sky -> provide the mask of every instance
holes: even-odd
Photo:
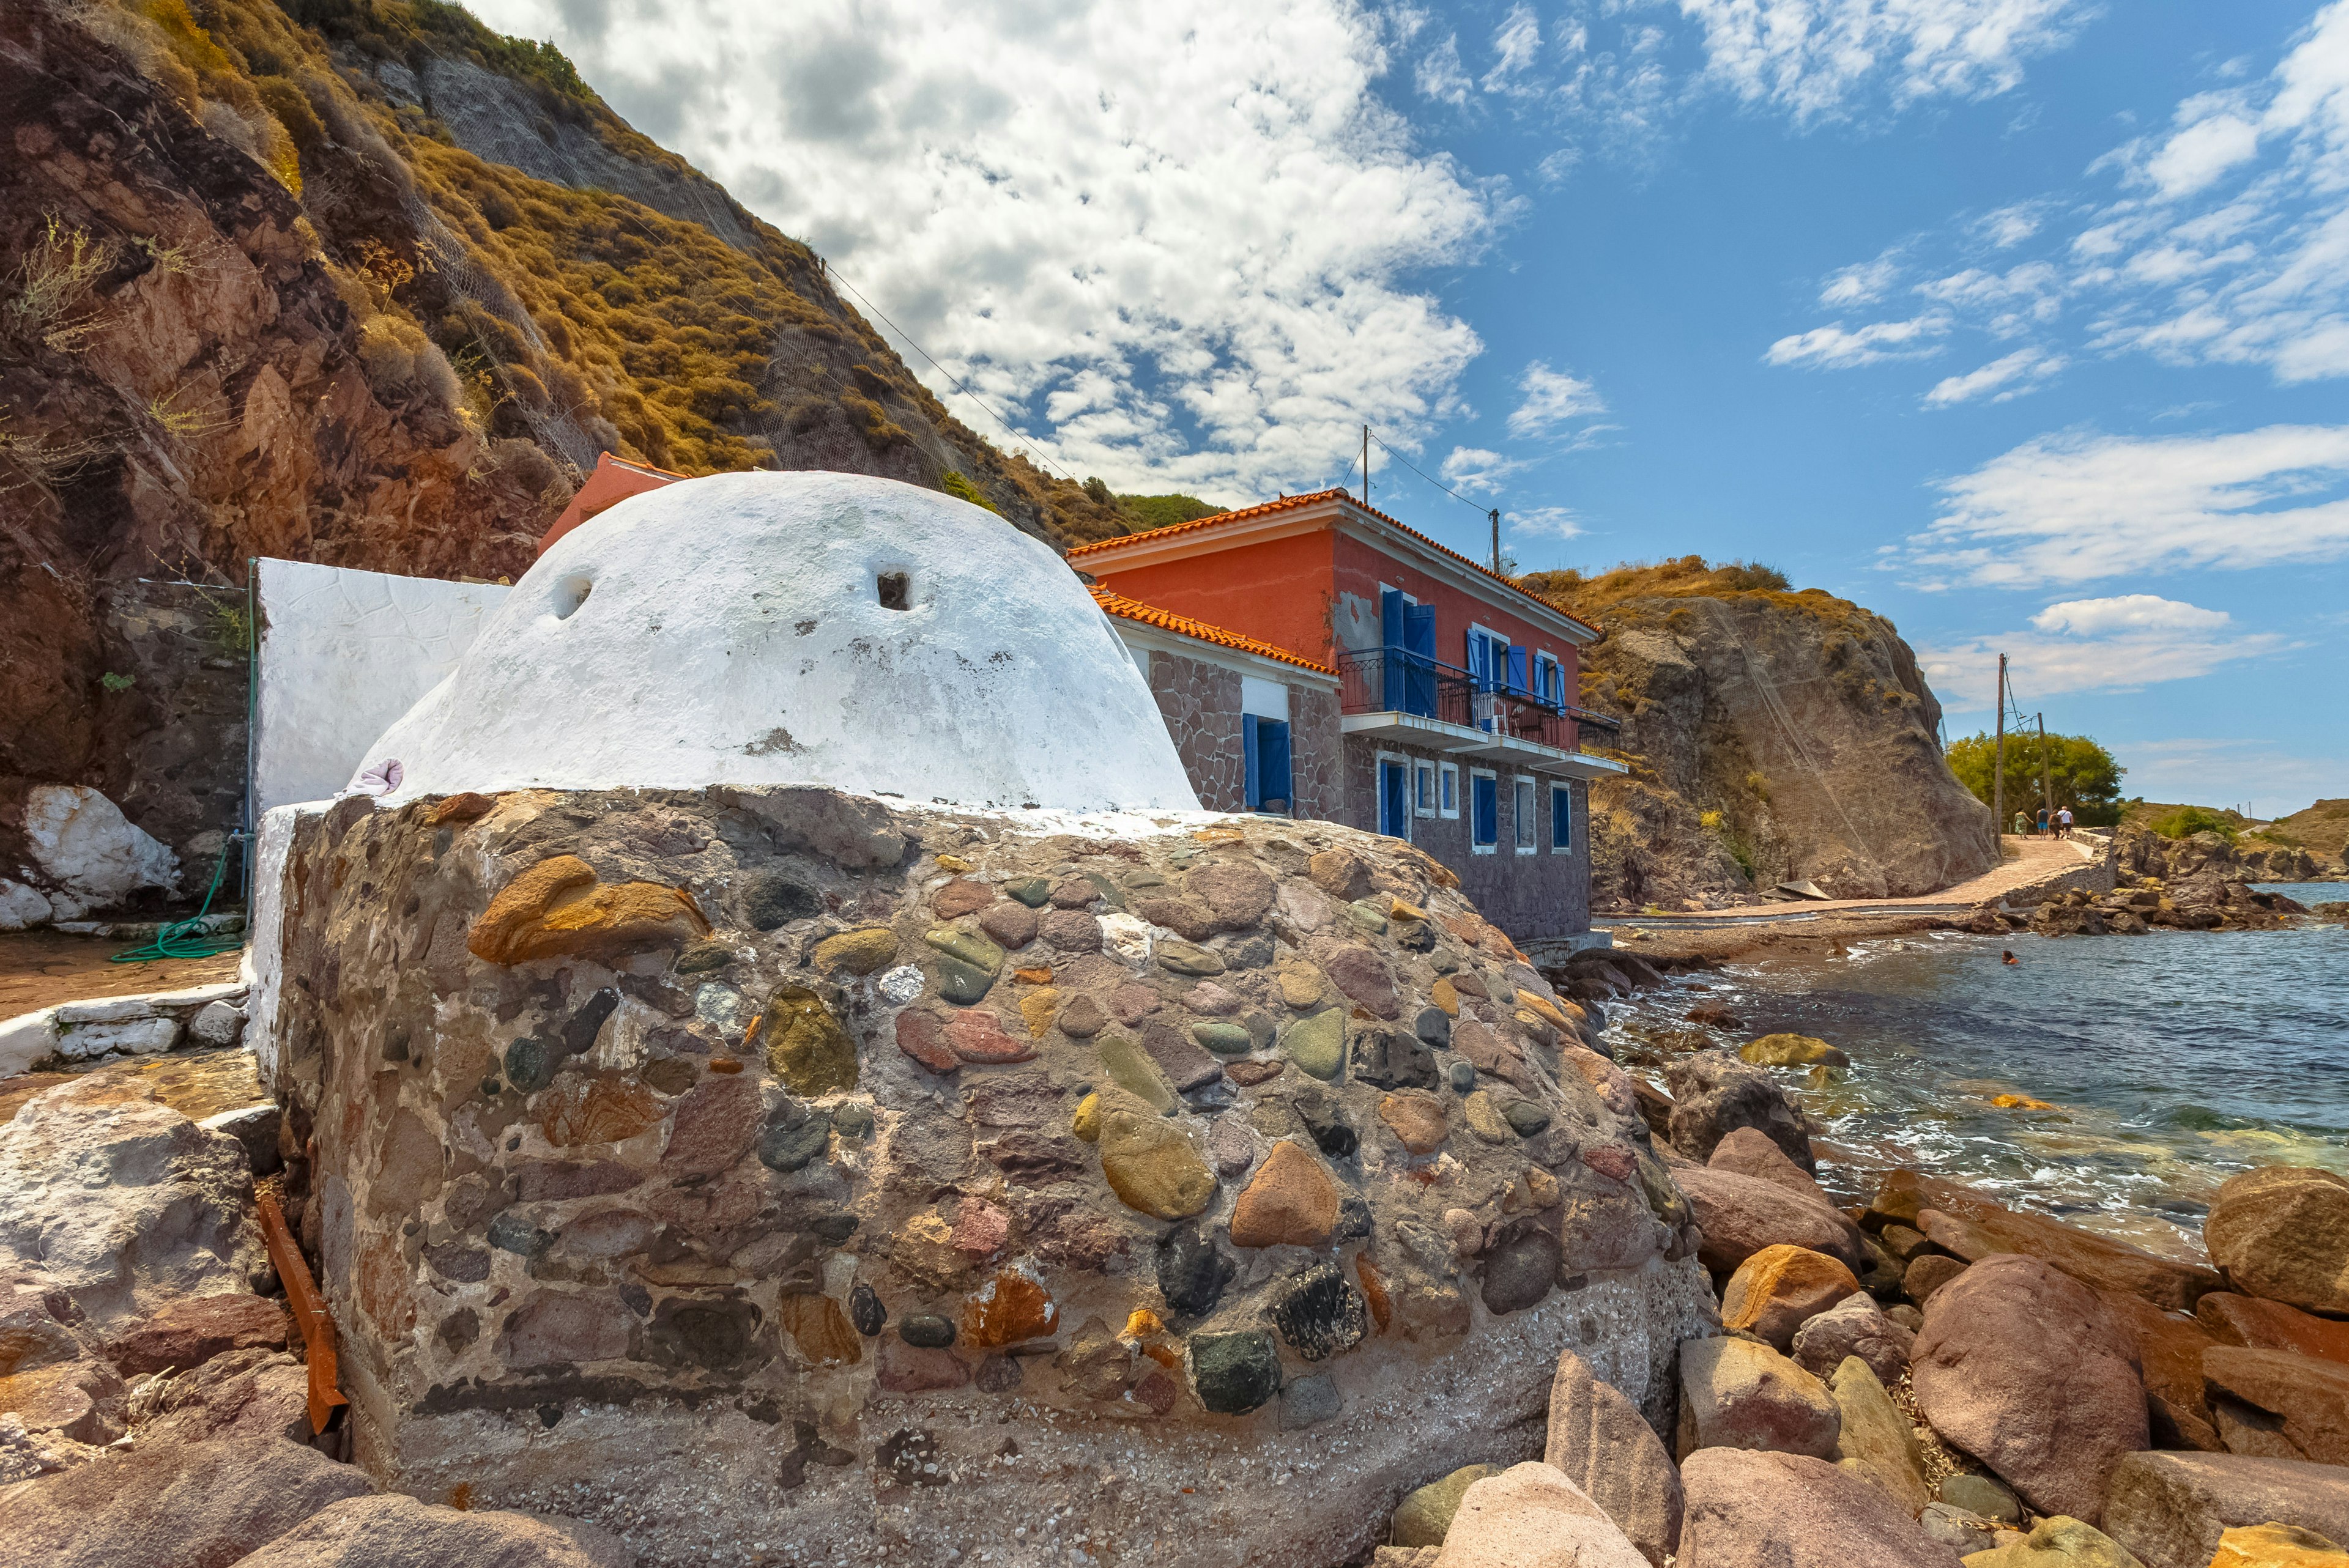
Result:
[[[1361,427],[1373,428],[1372,503],[1481,558],[1494,507],[1522,570],[1680,557],[1755,560],[1889,615],[1918,651],[1954,738],[1989,726],[2002,650],[2021,711],[2112,747],[2136,795],[2288,812],[2349,782],[2349,1],[2205,0],[1524,0],[1457,5],[1219,0],[1147,7],[1101,0],[805,0],[769,8],[699,0],[474,0],[497,29],[556,42],[616,110],[820,254],[890,322],[909,366],[982,434],[1126,492],[1188,491],[1227,505],[1359,480]]]

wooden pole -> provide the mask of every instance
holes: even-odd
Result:
[[[1366,510],[1370,507],[1370,459],[1369,456],[1370,432],[1368,425],[1364,424],[1362,428],[1361,452],[1361,471],[1362,477],[1361,503]]]
[[[1492,549],[1492,568],[1495,575],[1500,575],[1502,571],[1501,561],[1499,512],[1497,507],[1490,510]]]
[[[266,1250],[285,1290],[289,1306],[305,1343],[307,1371],[307,1412],[314,1433],[324,1432],[334,1408],[348,1403],[338,1388],[337,1350],[335,1327],[274,1197],[265,1191],[258,1195],[257,1207]]]
[[[2002,844],[2006,827],[2003,807],[2003,747],[2007,656],[2002,653],[1999,657],[1997,702],[1996,707],[1996,741],[1994,752],[1993,786],[1994,845]]]

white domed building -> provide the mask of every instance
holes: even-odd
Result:
[[[631,497],[560,537],[504,599],[448,677],[369,747],[361,771],[401,766],[388,802],[466,790],[805,784],[988,809],[1199,809],[1155,702],[1099,606],[1050,549],[969,502],[894,480],[836,473],[758,471],[715,476]]]

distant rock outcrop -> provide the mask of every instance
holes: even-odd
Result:
[[[1604,640],[1582,651],[1582,702],[1624,720],[1619,745],[1631,776],[1592,787],[1593,907],[1714,907],[1749,901],[1779,882],[1808,880],[1834,897],[1899,897],[1932,892],[1989,871],[1993,862],[1989,812],[1948,769],[1938,738],[1940,709],[1910,649],[1886,618],[1820,591],[1786,592],[1784,577],[1764,567],[1709,565],[1692,557],[1653,567],[1625,567],[1593,579],[1565,572],[1527,576],[1525,586],[1606,629]]]

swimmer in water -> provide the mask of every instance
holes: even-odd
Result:
[[[2017,965],[2019,961],[2011,950],[2002,950],[2002,963],[2009,965]]]

